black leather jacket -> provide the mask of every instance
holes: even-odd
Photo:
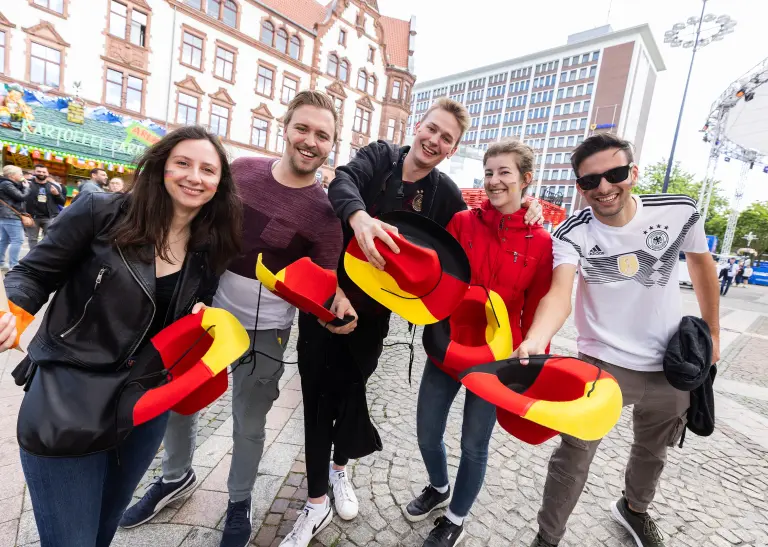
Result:
[[[25,212],[25,200],[30,189],[23,187],[20,183],[16,183],[7,178],[0,176],[0,199],[21,213]],[[7,206],[0,203],[0,218],[5,219],[14,219],[19,220],[19,216],[8,208]]]
[[[95,193],[84,197],[66,209],[50,227],[46,237],[14,268],[6,275],[5,286],[9,300],[32,314],[36,314],[47,301],[51,293],[55,293],[39,330],[28,348],[29,359],[41,366],[65,363],[97,372],[113,372],[134,355],[150,327],[155,311],[155,265],[131,258],[124,250],[115,245],[109,235],[115,223],[125,211],[128,194]],[[218,284],[218,278],[210,266],[205,249],[190,249],[183,267],[171,320],[187,315],[198,300],[210,305]]]

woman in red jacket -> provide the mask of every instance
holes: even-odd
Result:
[[[483,158],[485,173],[484,187],[488,198],[479,209],[465,211],[454,215],[447,229],[459,241],[469,257],[472,271],[471,283],[496,292],[504,301],[510,318],[514,347],[521,342],[532,322],[537,305],[550,288],[552,272],[552,245],[549,233],[539,226],[527,226],[524,221],[525,209],[521,208],[522,196],[532,179],[534,155],[530,147],[516,140],[494,143],[489,147]],[[424,543],[424,547],[449,547],[458,543],[463,535],[463,522],[482,486],[486,468],[489,441],[496,421],[495,407],[470,392],[466,392],[461,442],[461,458],[452,499],[450,489],[443,436],[450,407],[461,386],[453,371],[447,372],[440,363],[428,357],[420,387],[417,414],[418,441],[430,481],[421,494],[407,505],[405,515],[411,522],[425,520],[433,510],[450,504],[447,514],[436,521],[436,525]]]

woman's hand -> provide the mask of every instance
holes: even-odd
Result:
[[[357,314],[350,302],[340,288],[337,288],[337,292],[333,302],[329,310],[338,318],[343,319],[347,316],[351,316],[355,319],[344,326],[338,327],[334,326],[329,323],[319,322],[331,332],[335,334],[348,334],[354,330],[357,324]]]
[[[538,200],[534,199],[527,199],[522,202],[521,206],[526,209],[527,209],[524,220],[526,225],[542,225],[544,221],[542,206]]]
[[[0,319],[0,352],[7,351],[13,347],[17,337],[16,318],[11,312],[5,312]]]
[[[203,310],[208,309],[208,306],[201,302],[197,302],[193,307],[191,312],[192,314],[196,314]]]

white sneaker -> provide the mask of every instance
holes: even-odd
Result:
[[[344,520],[353,520],[358,514],[359,504],[346,471],[336,472],[331,468],[329,476],[329,482],[333,492],[334,504],[337,514]]]
[[[318,510],[305,505],[304,509],[299,514],[299,516],[292,530],[283,540],[279,545],[281,547],[307,547],[312,539],[332,522],[333,512],[329,502],[326,497],[326,508]]]

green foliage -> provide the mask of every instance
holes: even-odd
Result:
[[[733,245],[732,244],[733,254],[739,248],[748,246],[747,241],[742,238],[746,235],[751,232],[758,237],[749,246],[758,251],[760,257],[763,253],[768,253],[768,202],[756,202],[751,204],[741,212],[737,224]]]

